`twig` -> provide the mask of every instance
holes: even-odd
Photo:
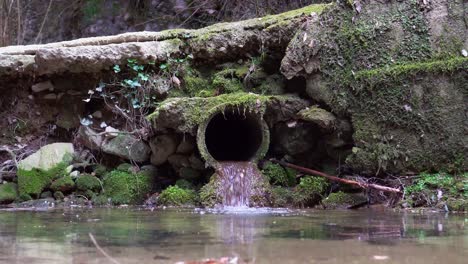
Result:
[[[314,175],[326,178],[332,181],[338,182],[351,185],[357,186],[364,189],[374,189],[387,192],[397,193],[402,194],[401,190],[395,188],[374,184],[372,184],[345,179],[339,178],[335,176],[329,175],[325,173],[318,171],[306,168],[285,162],[274,159],[270,159],[271,162],[277,163],[283,166],[291,168],[305,173]]]
[[[102,249],[97,242],[92,234],[93,233],[88,233],[89,236],[91,240],[94,245],[98,250],[98,251],[111,261],[112,263],[116,264],[120,264],[120,262],[119,262],[113,258]]]
[[[42,33],[42,31],[44,27],[46,21],[52,4],[53,0],[50,0],[45,14],[39,30],[34,42],[36,45],[37,43],[37,42]]]

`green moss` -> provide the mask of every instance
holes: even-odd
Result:
[[[77,190],[85,192],[87,191],[98,192],[102,189],[100,180],[96,177],[88,174],[83,174],[85,175],[80,175],[80,176],[76,181]]]
[[[93,171],[95,176],[99,178],[103,178],[103,177],[107,172],[107,168],[103,165],[99,164],[95,166],[94,165]]]
[[[104,178],[103,183],[104,190],[103,194],[111,200],[112,204],[116,205],[123,204],[141,204],[152,189],[153,180],[150,175],[138,173],[134,174],[128,172],[117,170],[113,170],[107,174]]]
[[[243,85],[241,81],[241,76],[236,75],[238,73],[236,69],[225,69],[221,71],[214,74],[212,84],[214,88],[222,92],[223,93],[235,93],[242,92],[244,89]]]
[[[50,189],[53,191],[60,191],[64,193],[71,191],[75,188],[75,183],[72,178],[68,175],[66,175],[52,182]]]
[[[55,167],[49,170],[45,171],[37,169],[29,170],[30,171],[19,169],[17,173],[18,177],[18,188],[20,194],[28,194],[34,197],[39,197],[40,193],[47,187],[48,187],[53,180],[61,177],[67,175],[66,170],[68,164],[64,162],[59,164]]]
[[[342,209],[347,208],[350,206],[358,204],[366,201],[366,198],[362,196],[356,194],[346,193],[340,191],[335,193],[331,193],[326,199],[322,200],[322,204],[328,209],[335,209],[340,208]]]
[[[302,206],[300,207],[308,206],[312,206],[318,203],[321,199],[323,195],[329,187],[327,180],[321,177],[306,176],[301,178],[299,183],[296,187],[293,193],[293,203],[297,206]]]
[[[133,167],[131,164],[127,163],[123,163],[121,164],[118,166],[117,166],[116,170],[117,170],[125,172],[130,172]]]
[[[450,211],[464,212],[468,211],[468,200],[466,199],[449,199],[446,203],[447,206]]]
[[[294,193],[292,189],[278,186],[272,188],[271,199],[272,206],[277,207],[287,207],[291,206],[294,202]]]
[[[188,95],[192,96],[203,97],[207,97],[214,96],[216,92],[216,90],[212,88],[210,80],[207,78],[203,77],[201,73],[196,70],[192,69],[188,69],[185,74],[183,78],[184,82],[184,87],[188,94]]]
[[[281,165],[270,162],[266,162],[263,168],[262,173],[262,174],[266,176],[271,184],[276,185],[284,186],[288,186],[290,187],[295,185],[296,183],[296,174],[294,170],[287,168],[282,167]]]
[[[429,61],[425,62],[407,63],[380,68],[369,70],[357,71],[354,78],[359,81],[364,81],[374,85],[382,82],[393,81],[410,76],[414,76],[422,73],[426,74],[437,73],[448,73],[463,69],[468,69],[468,58],[462,57],[454,57],[446,59]]]
[[[186,205],[192,206],[196,204],[197,200],[197,193],[193,190],[189,189],[185,189],[176,185],[174,186],[170,186],[161,192],[158,202],[159,204],[167,206],[188,206]]]
[[[17,198],[18,202],[23,202],[28,201],[34,199],[28,194],[22,193],[24,194],[19,194],[18,199]]]
[[[14,183],[6,183],[0,185],[0,204],[5,204],[10,203],[16,200],[18,196],[17,185]]]
[[[179,131],[188,133],[216,112],[223,111],[229,107],[240,108],[259,113],[264,113],[266,106],[266,102],[273,98],[265,96],[249,93],[234,93],[232,94],[225,94],[213,97],[205,98],[196,97],[192,98],[170,98],[163,101],[153,114],[147,117],[149,120],[153,120],[157,124],[157,119],[161,111],[168,112],[180,112],[181,117],[184,121],[181,127],[177,127]]]
[[[217,205],[222,204],[222,198],[218,193],[217,191],[219,186],[218,187],[219,182],[217,179],[218,176],[215,173],[210,179],[210,181],[200,189],[199,194],[201,204],[206,207],[213,207]]]

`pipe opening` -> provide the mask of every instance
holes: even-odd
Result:
[[[205,142],[207,150],[216,161],[249,161],[254,158],[262,144],[263,138],[263,127],[260,118],[256,115],[248,112],[244,112],[243,109],[235,109],[234,111],[227,110],[223,113],[219,113],[212,117],[207,126],[205,132]]]

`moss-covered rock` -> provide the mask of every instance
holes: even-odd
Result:
[[[88,174],[83,174],[76,180],[76,184],[77,190],[84,192],[89,191],[95,192],[99,192],[102,189],[100,180],[96,177]]]
[[[449,210],[451,211],[464,212],[468,211],[468,201],[466,198],[462,198],[458,199],[451,198],[446,201],[446,204]]]
[[[459,137],[464,134],[468,58],[460,56],[460,51],[466,48],[467,32],[465,22],[457,11],[463,9],[460,1],[445,0],[430,3],[428,11],[417,1],[396,1],[389,5],[374,1],[362,3],[360,15],[345,1],[340,1],[326,9],[320,16],[312,19],[292,38],[282,63],[282,72],[288,79],[304,75],[307,79],[307,92],[312,99],[324,103],[338,116],[349,116],[353,122],[355,150],[345,161],[351,168],[363,174],[374,174],[383,172],[400,173],[407,171],[418,172],[430,170],[439,170],[456,162],[463,153],[467,142]],[[468,165],[465,161],[462,167],[466,171]]]
[[[35,153],[29,156],[25,159],[19,162],[17,174],[18,176],[18,189],[20,194],[28,194],[37,198],[44,189],[49,186],[53,180],[64,176],[68,174],[67,168],[69,163],[71,162],[74,151],[73,145],[69,143],[55,143],[44,146]]]
[[[73,191],[75,188],[75,183],[72,178],[68,175],[67,175],[55,180],[54,180],[50,186],[50,189],[55,192],[56,191],[60,191],[63,193],[67,193]]]
[[[314,106],[313,107],[307,108],[303,110],[302,110],[298,113],[298,117],[303,120],[309,122],[311,122],[315,124],[323,130],[328,132],[329,131],[333,131],[335,128],[337,121],[336,117],[331,113],[321,108]]]
[[[110,172],[105,176],[103,180],[103,184],[104,190],[103,195],[109,198],[114,205],[125,204],[142,204],[145,198],[150,192],[152,188],[153,180],[151,176],[147,174],[125,172],[123,171],[115,170]]]
[[[66,176],[68,174],[67,170],[68,163],[60,163],[55,167],[51,169],[47,170],[36,169],[28,170],[18,169],[17,176],[18,174],[18,187],[20,194],[27,194],[32,196],[38,198],[40,194],[45,188],[49,186],[51,182],[55,179]]]
[[[63,200],[65,197],[65,195],[60,191],[55,191],[53,195],[56,200]]]
[[[341,191],[335,193],[331,193],[328,197],[323,200],[322,199],[322,204],[328,209],[345,209],[350,207],[356,205],[363,203],[367,201],[367,199],[364,195],[360,194],[350,193],[345,193]]]
[[[292,189],[291,188],[276,186],[272,188],[271,197],[271,202],[272,206],[277,207],[288,207],[293,205],[294,203],[294,193]]]
[[[201,188],[199,192],[200,202],[203,206],[208,207],[213,207],[217,205],[222,204],[222,198],[219,194],[218,191],[220,182],[217,178],[217,174],[213,174],[215,175],[211,176],[210,181]]]
[[[160,205],[171,206],[193,206],[197,204],[198,198],[197,194],[194,190],[182,188],[176,185],[170,186],[161,192],[159,196],[158,202]]]
[[[14,183],[7,183],[3,184],[0,184],[0,204],[7,204],[12,202],[16,200],[18,196],[18,194],[17,185]]]

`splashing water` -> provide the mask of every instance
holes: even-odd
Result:
[[[221,188],[220,193],[223,198],[223,206],[244,207],[248,207],[249,205],[253,184],[255,181],[255,177],[262,177],[256,165],[250,162],[229,162],[220,162],[220,168],[218,172],[220,177]]]

